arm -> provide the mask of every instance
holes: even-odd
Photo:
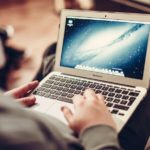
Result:
[[[23,109],[24,107],[18,103],[15,103],[13,99],[7,96],[4,96],[0,91],[0,149],[4,149],[11,150],[13,149],[18,150],[72,150],[70,149],[75,150],[75,148],[79,150],[83,150],[82,147],[77,140],[71,136],[72,131],[63,124],[58,120],[49,116],[45,116],[47,115],[36,112]]]
[[[70,128],[75,131],[75,133],[79,135],[80,140],[85,149],[90,150],[108,150],[106,149],[113,150],[117,150],[121,149],[119,145],[118,140],[116,129],[116,126],[111,116],[104,103],[102,95],[97,94],[97,95],[91,90],[86,90],[83,96],[79,95],[75,96],[73,100],[74,101],[74,105],[75,111],[73,114],[70,109],[66,107],[62,107],[62,111],[69,124]]]

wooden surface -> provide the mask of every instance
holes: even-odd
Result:
[[[36,73],[40,65],[43,52],[47,46],[56,41],[58,32],[59,17],[54,11],[53,1],[51,0],[0,0],[0,26],[10,24],[14,26],[15,30],[15,34],[13,38],[14,43],[15,43],[20,46],[23,47],[27,48],[29,53],[31,54],[31,58],[27,61],[23,61],[20,68],[15,70],[11,71],[11,74],[9,76],[7,86],[8,84],[8,89],[11,89],[27,82],[31,81],[34,76]]]

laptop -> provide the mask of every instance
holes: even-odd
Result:
[[[104,96],[106,105],[117,125],[118,132],[121,130],[144,97],[149,87],[150,68],[150,40],[149,36],[150,30],[150,15],[119,13],[99,12],[72,10],[64,10],[61,14],[59,36],[57,46],[55,70],[48,74],[40,83],[33,93],[37,99],[37,103],[32,109],[52,116],[66,123],[67,123],[60,109],[62,105],[68,106],[73,112],[74,110],[72,101],[72,97],[77,94],[81,94],[82,95],[87,88],[93,89],[96,93],[100,93]]]

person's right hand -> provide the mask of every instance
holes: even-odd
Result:
[[[78,134],[80,133],[87,128],[97,125],[105,125],[110,126],[115,129],[116,129],[116,126],[112,118],[110,113],[107,109],[104,103],[104,99],[102,95],[100,94],[95,94],[93,90],[87,89],[82,97],[81,95],[76,95],[73,99],[75,111],[73,114],[72,112],[68,107],[64,106],[61,109],[65,117],[68,122],[71,129],[72,129]]]

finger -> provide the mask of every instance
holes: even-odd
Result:
[[[73,114],[71,110],[67,107],[66,106],[62,106],[61,109],[61,110],[63,113],[65,118],[69,124],[70,126],[73,118]]]
[[[93,90],[89,89],[88,89],[86,90],[85,91],[83,96],[86,98],[87,101],[92,101],[97,99],[97,96]]]
[[[84,97],[80,95],[75,95],[73,98],[74,107],[76,108],[77,107],[83,102],[84,102]]]
[[[39,82],[38,81],[35,81],[31,82],[20,87],[13,90],[12,93],[14,97],[19,98],[23,96],[29,92],[30,91],[34,89],[38,86]]]
[[[21,99],[16,99],[16,101],[21,103],[26,106],[31,106],[35,104],[36,98],[33,96],[28,96],[30,97],[19,98]]]
[[[99,102],[104,103],[102,104],[106,104],[104,102],[104,96],[101,94],[96,94],[98,98]]]

